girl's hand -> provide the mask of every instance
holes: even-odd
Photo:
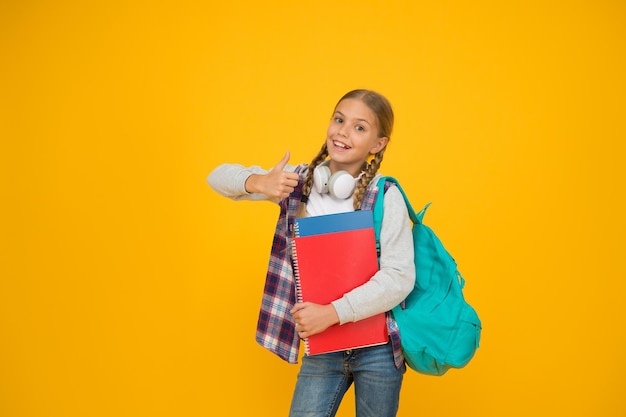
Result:
[[[334,307],[330,304],[324,305],[307,302],[304,303],[296,303],[290,312],[295,320],[296,326],[296,330],[301,338],[305,338],[322,332],[332,325],[339,323],[339,318]]]
[[[266,174],[253,174],[248,177],[245,184],[246,191],[250,193],[261,193],[266,195],[271,198],[283,199],[289,196],[298,183],[299,174],[292,172],[282,171],[290,158],[290,154],[288,151],[283,158]]]

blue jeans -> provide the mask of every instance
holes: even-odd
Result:
[[[395,417],[398,411],[399,397],[403,376],[406,370],[405,364],[399,370],[394,363],[391,342],[384,345],[303,357],[291,405],[290,417],[331,417],[335,415],[346,391],[354,382],[356,409],[356,417]]]

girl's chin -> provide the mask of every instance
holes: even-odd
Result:
[[[349,164],[351,162],[344,156],[346,155],[329,153],[329,157],[330,159],[334,164],[341,165]]]

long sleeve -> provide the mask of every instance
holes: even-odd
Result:
[[[269,171],[258,166],[252,166],[248,167],[238,164],[222,164],[215,168],[207,177],[207,183],[218,193],[233,200],[248,200],[257,201],[266,200],[278,203],[279,200],[269,198],[267,195],[259,193],[250,193],[246,191],[245,184],[249,176],[253,174],[267,174]],[[289,165],[285,167],[285,171],[294,171],[295,167]]]
[[[415,278],[413,243],[411,224],[403,197],[397,187],[390,187],[384,197],[384,214],[381,231],[380,242],[381,246],[380,269],[368,282],[356,288],[332,303],[338,313],[341,324],[360,320],[381,312],[388,311],[405,299],[414,286]]]

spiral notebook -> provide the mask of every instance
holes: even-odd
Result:
[[[295,234],[292,247],[296,279],[298,301],[327,304],[341,297],[351,290],[367,282],[378,270],[372,211],[357,211],[345,213],[299,218],[295,222]],[[331,326],[323,332],[304,339],[306,355],[312,355],[388,343],[388,338],[385,312],[356,322]]]

